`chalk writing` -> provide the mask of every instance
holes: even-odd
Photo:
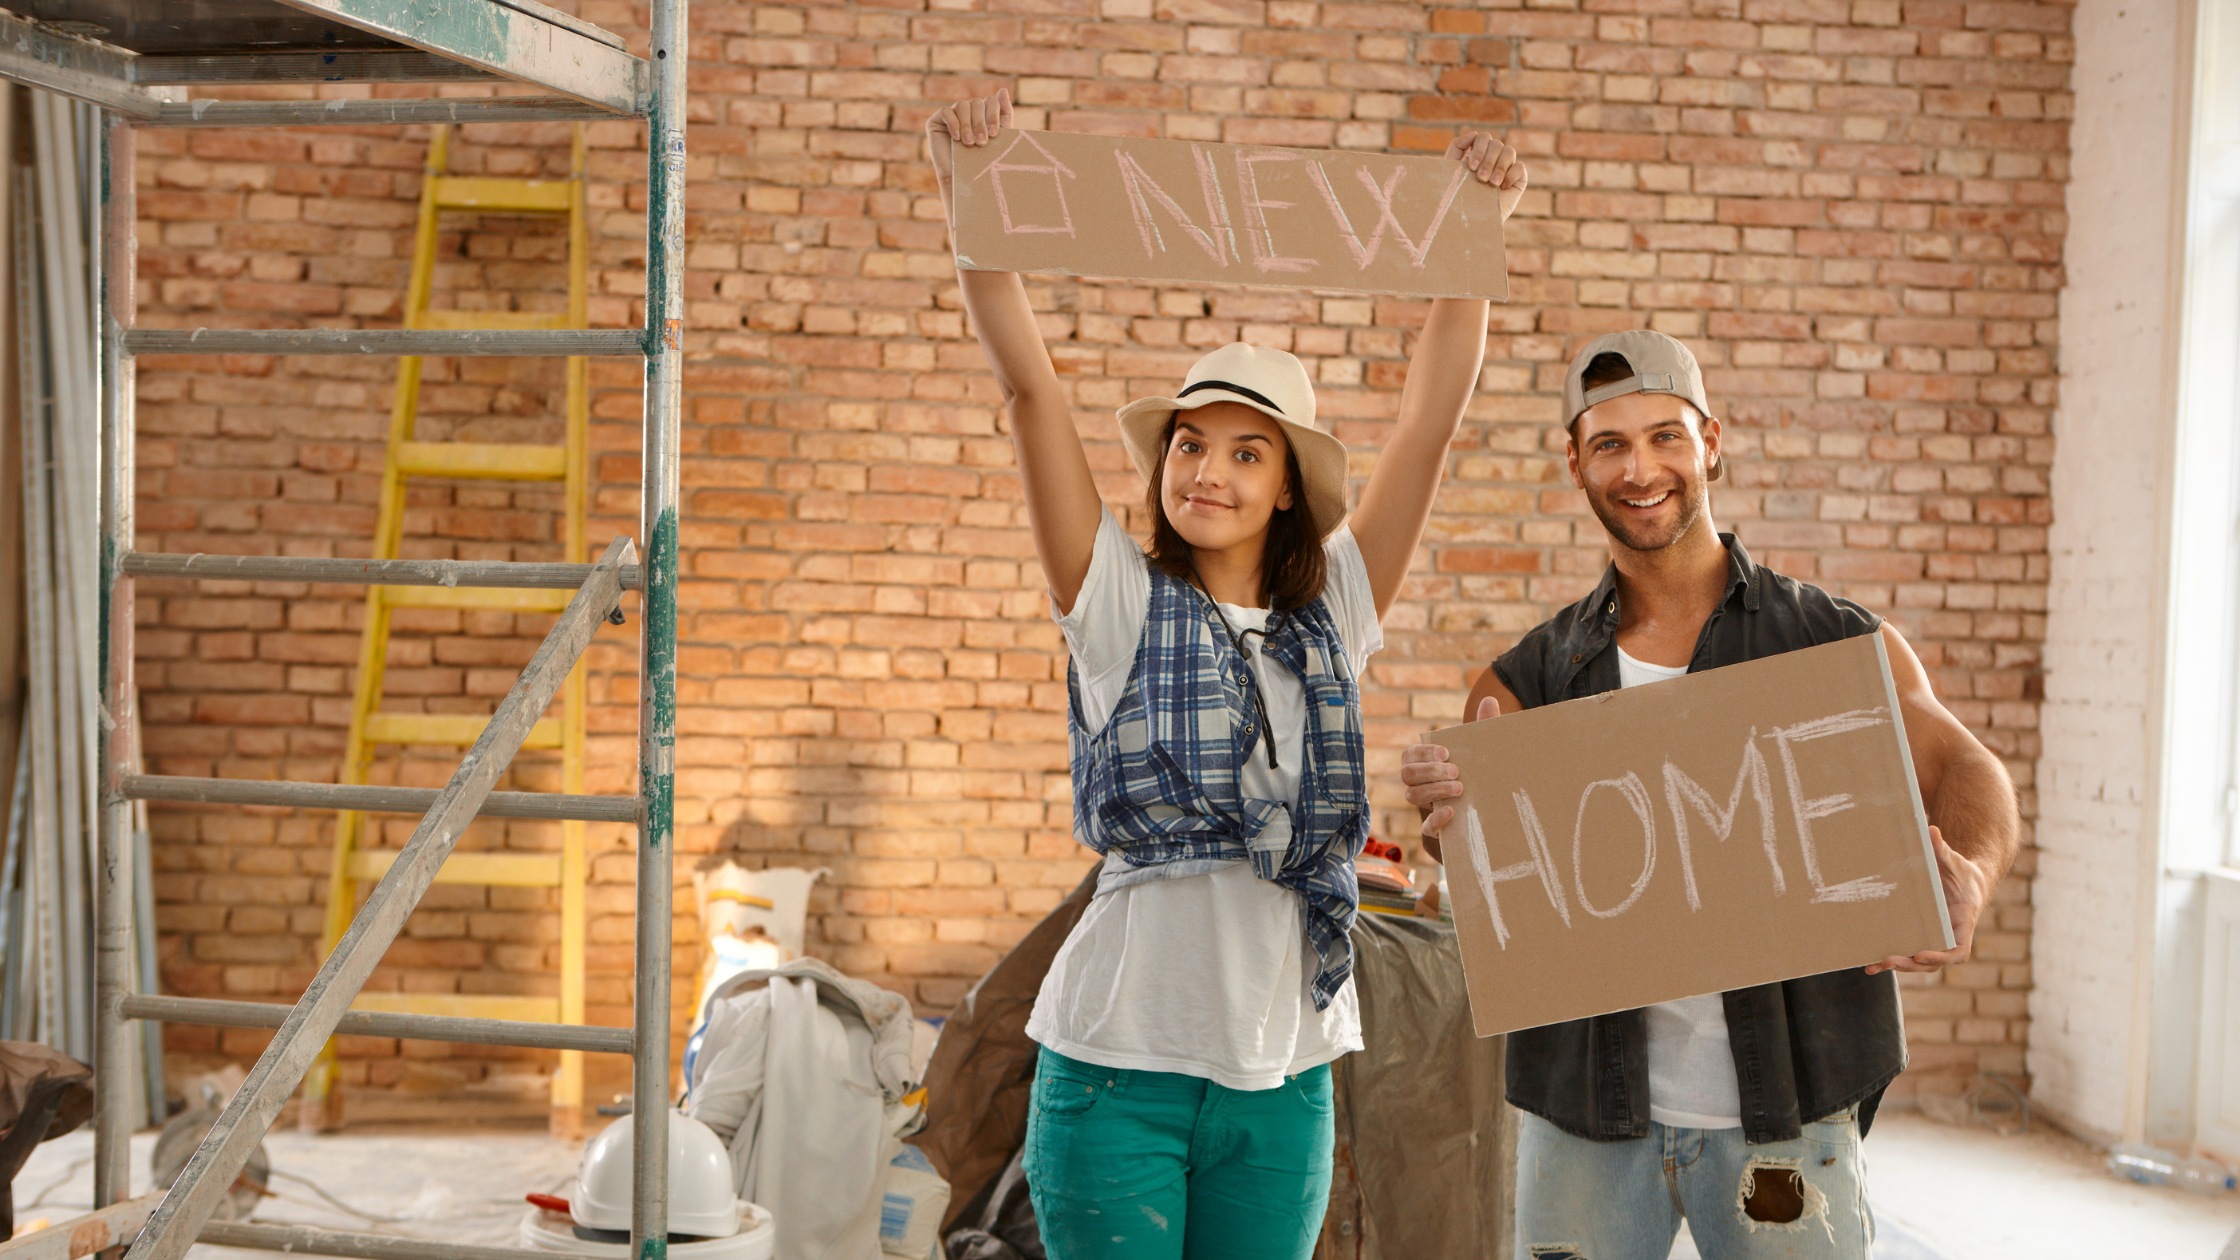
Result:
[[[1760,821],[1761,840],[1770,868],[1774,891],[1778,895],[1787,890],[1777,848],[1770,780],[1764,758],[1756,747],[1757,733],[1754,728],[1744,746],[1743,763],[1723,810],[1703,787],[1668,760],[1663,769],[1668,803],[1673,819],[1682,864],[1687,898],[1691,911],[1701,907],[1694,876],[1685,802],[1701,814],[1721,842],[1729,838],[1745,787],[1751,788]]]
[[[1637,905],[1651,884],[1657,866],[1658,832],[1652,797],[1637,772],[1592,782],[1581,791],[1574,815],[1571,880],[1579,905],[1595,918],[1612,919]],[[1775,803],[1767,761],[1758,746],[1760,734],[1754,727],[1743,744],[1740,767],[1725,804],[1669,759],[1661,765],[1665,799],[1681,864],[1684,895],[1691,912],[1703,907],[1691,848],[1690,813],[1698,814],[1721,844],[1732,835],[1747,792],[1758,813],[1760,838],[1776,897],[1788,891],[1778,847]],[[1805,797],[1794,745],[1889,724],[1888,709],[1849,711],[1771,731],[1784,769],[1789,810],[1814,904],[1848,903],[1888,898],[1897,888],[1890,880],[1870,876],[1834,883],[1825,881],[1811,823],[1856,807],[1852,794]],[[1479,890],[1495,926],[1497,943],[1505,949],[1512,933],[1499,904],[1498,885],[1537,875],[1563,927],[1573,926],[1560,879],[1550,858],[1546,836],[1529,791],[1518,789],[1511,794],[1529,859],[1496,869],[1480,814],[1473,804],[1463,811],[1465,847]],[[1586,887],[1587,850],[1592,836],[1601,832],[1589,825],[1589,807],[1596,791],[1616,791],[1639,822],[1643,846],[1640,870],[1622,901],[1606,910],[1593,904]]]
[[[1774,731],[1796,820],[1803,863],[1814,890],[1813,902],[1852,902],[1889,897],[1896,886],[1883,878],[1865,877],[1831,885],[1823,881],[1811,822],[1855,807],[1852,796],[1846,792],[1807,800],[1803,794],[1792,745],[1889,724],[1887,708],[1851,711]]]
[[[1019,130],[1011,133],[1012,138],[981,173],[989,181],[1006,235],[1047,233],[1075,236],[1071,211],[1065,198],[1064,181],[1078,177],[1064,162],[1049,152],[1030,131]],[[1053,225],[1015,222],[1003,177],[1013,173],[1043,175],[1049,178],[1061,220]],[[1043,159],[1040,163],[1014,162],[1009,158],[1022,144],[1030,147]]]
[[[960,178],[956,184],[955,243],[960,266],[1164,280],[1258,282],[1420,296],[1507,296],[1497,192],[1477,182],[1460,163],[1439,158],[1018,131],[981,150],[955,150]]]
[[[1227,206],[1218,181],[1201,147],[1192,146],[1208,216],[1209,228],[1199,228],[1175,199],[1149,175],[1133,157],[1124,151],[1115,151],[1130,209],[1148,258],[1167,248],[1146,200],[1146,194],[1168,213],[1175,225],[1204,250],[1215,265],[1225,267],[1236,251],[1234,235],[1228,224]]]
[[[1446,749],[1464,787],[1447,834],[1448,884],[1476,1032],[1489,1035],[1836,971],[1952,945],[1951,928],[1883,637],[1871,634],[1436,731],[1428,741]],[[1333,166],[1329,182],[1367,245],[1373,228],[1351,172]],[[1276,239],[1294,254],[1286,223],[1309,217],[1320,192],[1285,193],[1306,205],[1281,213]],[[1377,266],[1409,264],[1390,228]],[[1399,215],[1411,227],[1430,221],[1428,197]],[[1300,175],[1304,165],[1261,167]],[[1397,193],[1423,176],[1412,170]]]

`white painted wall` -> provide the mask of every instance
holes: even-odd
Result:
[[[2168,626],[2166,566],[2175,429],[2181,152],[2180,115],[2191,76],[2189,0],[2081,0],[2074,15],[2076,99],[2061,328],[2062,396],[2056,424],[2048,631],[2040,765],[2030,1066],[2035,1102],[2081,1133],[2104,1140],[2143,1132],[2160,880],[2158,760],[2163,710],[2159,683]]]

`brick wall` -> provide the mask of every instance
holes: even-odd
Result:
[[[814,904],[814,951],[941,1011],[1086,869],[1068,834],[1062,645],[1045,616],[996,391],[963,327],[918,132],[930,102],[1014,85],[1024,125],[1249,142],[1436,151],[1459,124],[1500,128],[1530,161],[1533,185],[1510,229],[1513,301],[1495,311],[1487,364],[1424,546],[1366,690],[1381,835],[1412,834],[1392,770],[1412,732],[1455,719],[1475,671],[1521,632],[1592,585],[1603,563],[1601,532],[1565,481],[1554,421],[1563,362],[1594,333],[1649,325],[1695,347],[1737,459],[1714,509],[1767,562],[1888,613],[1909,634],[1954,710],[2009,762],[2031,813],[2071,48],[2066,4],[1940,0],[1642,0],[1471,7],[1253,0],[1009,0],[792,5],[702,2],[694,8],[684,618],[680,651],[679,860],[824,865],[835,873]],[[423,133],[407,129],[353,134],[162,132],[142,139],[144,322],[380,324],[396,318]],[[387,365],[353,360],[143,362],[143,545],[173,550],[363,553],[390,385]],[[1112,407],[1172,382],[1201,350],[1240,337],[1301,355],[1364,472],[1393,416],[1417,303],[1064,281],[1031,285],[1108,499],[1135,524],[1141,492],[1113,438]],[[322,776],[339,748],[358,614],[338,591],[202,586],[146,594],[149,751],[159,770]],[[158,816],[167,981],[180,991],[279,996],[309,974],[326,856],[323,818],[177,812]],[[2024,1068],[2029,854],[1978,937],[1978,961],[1906,991],[1917,1081]],[[448,888],[416,921],[383,983],[530,990],[551,983],[552,919],[543,900]],[[428,709],[487,707],[542,625],[481,614],[417,619],[391,678]],[[432,486],[415,493],[415,555],[553,556],[550,495]],[[598,322],[637,319],[642,159],[631,128],[594,127]],[[436,408],[462,437],[547,426],[558,377],[530,364],[446,368]],[[514,223],[463,221],[441,284],[463,303],[557,282],[551,240]],[[623,834],[594,829],[593,1018],[625,1018],[630,857]],[[600,369],[594,539],[634,527],[635,372]],[[595,790],[627,788],[634,631],[607,631],[594,655]],[[560,129],[469,128],[460,166],[507,173],[565,164]],[[495,1061],[439,1046],[405,1061],[388,1042],[353,1047],[353,1080],[467,1082]],[[634,9],[586,0],[581,13],[641,41]],[[549,835],[515,823],[489,843],[550,844]]]

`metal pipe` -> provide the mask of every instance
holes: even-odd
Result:
[[[631,117],[566,97],[515,97],[298,101],[224,101],[209,99],[162,105],[156,117],[143,125],[192,128],[225,127],[412,125],[550,121],[595,121]]]
[[[135,139],[128,119],[112,114],[99,121],[102,242],[96,286],[100,341],[100,547],[101,643],[95,658],[102,664],[104,690],[98,746],[100,784],[111,788],[131,772],[137,691],[134,676],[134,592],[132,579],[118,572],[117,560],[130,550],[133,537],[134,457],[133,366],[120,352],[121,338],[134,316],[135,226]],[[129,1137],[134,1126],[132,1098],[145,1081],[132,1029],[117,1012],[113,1002],[138,988],[135,942],[131,802],[104,790],[99,797],[95,891],[95,1113],[94,1206],[105,1207],[129,1197]]]
[[[591,580],[571,600],[400,855],[375,886],[362,908],[188,1163],[128,1255],[128,1260],[181,1260],[261,1139],[434,879],[459,838],[621,594],[616,570],[630,551],[630,541],[619,537],[608,547]]]
[[[336,1028],[342,1034],[620,1054],[631,1054],[633,1038],[631,1029],[435,1015],[351,1010],[344,1013]],[[209,1026],[256,1028],[281,1028],[292,1008],[284,1004],[183,998],[153,995],[134,995],[123,998],[118,1008],[126,1019],[160,1020]]]
[[[648,116],[648,181],[645,396],[642,447],[641,535],[646,543],[641,622],[639,789],[644,805],[638,841],[634,1016],[638,1036],[634,1063],[632,1260],[665,1260],[668,1228],[669,1029],[671,1010],[674,776],[679,497],[686,149],[686,67],[689,56],[685,0],[651,0],[649,60],[652,77]]]
[[[388,560],[131,552],[122,557],[122,571],[129,576],[226,580],[485,588],[578,589],[591,577],[592,564],[488,561]],[[640,565],[621,565],[620,580],[624,590],[638,589]]]
[[[436,789],[277,781],[236,780],[135,774],[126,776],[116,788],[125,799],[413,814],[426,814],[440,794]],[[490,792],[480,811],[481,816],[634,823],[639,819],[638,798],[551,793]]]
[[[637,357],[644,353],[642,335],[634,330],[598,329],[585,330],[261,329],[134,329],[125,336],[124,350],[131,355],[180,354],[355,354],[392,356]]]
[[[552,1253],[409,1238],[368,1233],[330,1230],[310,1226],[228,1221],[207,1223],[199,1233],[202,1243],[301,1254],[347,1257],[357,1260],[551,1260]]]

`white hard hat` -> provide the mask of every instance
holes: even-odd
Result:
[[[730,1161],[725,1145],[707,1125],[672,1108],[668,1117],[669,1227],[671,1234],[723,1239],[739,1232],[739,1213]],[[632,1226],[633,1176],[633,1117],[625,1116],[607,1127],[587,1144],[574,1194],[570,1198],[570,1214],[575,1224],[592,1229],[628,1231]]]

